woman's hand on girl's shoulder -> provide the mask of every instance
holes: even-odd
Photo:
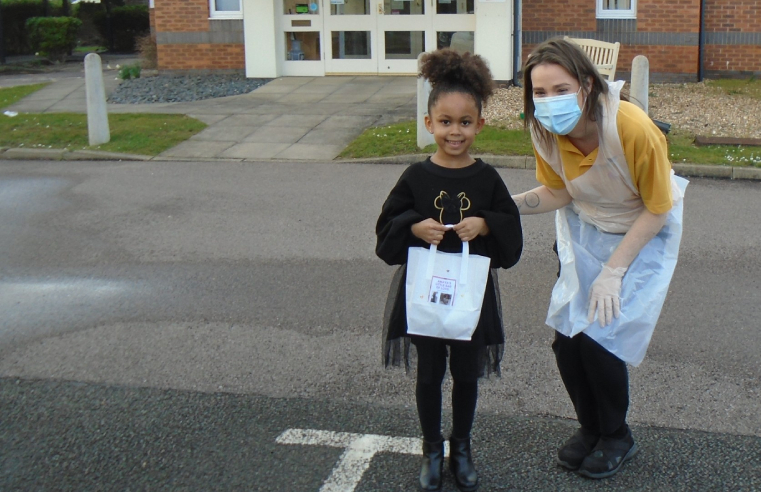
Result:
[[[411,232],[420,239],[430,244],[438,245],[444,237],[444,233],[449,229],[434,219],[428,218],[411,226]]]

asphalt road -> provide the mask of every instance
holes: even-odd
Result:
[[[412,377],[381,369],[379,326],[392,269],[374,257],[374,224],[383,200],[401,172],[402,166],[323,163],[65,162],[2,162],[0,173],[0,490],[199,490],[368,491],[415,490],[419,458],[405,454],[409,438],[418,438]],[[483,382],[474,435],[474,453],[485,490],[761,490],[760,336],[761,298],[761,183],[692,179],[685,200],[685,230],[680,261],[645,363],[632,370],[631,423],[643,451],[615,478],[600,482],[583,479],[554,465],[554,448],[573,431],[572,410],[558,378],[549,345],[553,332],[542,323],[556,269],[551,215],[524,219],[526,249],[520,264],[500,277],[508,338],[502,377]],[[535,185],[532,171],[502,170],[510,191],[519,192]],[[311,430],[298,445],[284,442],[289,429]],[[381,446],[370,453],[357,442]],[[449,477],[444,490],[455,490]]]

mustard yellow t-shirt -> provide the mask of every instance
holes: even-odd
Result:
[[[671,164],[668,158],[667,142],[663,134],[640,108],[626,101],[620,101],[617,117],[617,127],[623,150],[633,181],[646,208],[654,214],[663,214],[672,208],[671,182],[670,178]],[[585,156],[573,145],[567,137],[556,135],[560,156],[567,179],[572,180],[589,170],[597,158],[598,148]],[[536,168],[536,175],[539,182],[553,189],[566,188],[563,180],[534,149],[537,163]]]

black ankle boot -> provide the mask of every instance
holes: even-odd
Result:
[[[478,489],[478,475],[476,471],[472,460],[470,446],[470,438],[459,439],[452,436],[450,439],[450,448],[449,467],[454,476],[458,489],[463,492],[472,492]]]
[[[442,438],[436,442],[431,442],[423,440],[423,461],[420,474],[420,486],[423,491],[437,491],[441,490],[442,484],[442,473],[444,458],[444,442]]]

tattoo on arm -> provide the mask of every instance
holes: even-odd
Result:
[[[540,204],[540,198],[536,193],[532,192],[528,192],[521,197],[518,197],[515,201],[519,211],[523,209],[524,206],[529,209],[537,208]]]

